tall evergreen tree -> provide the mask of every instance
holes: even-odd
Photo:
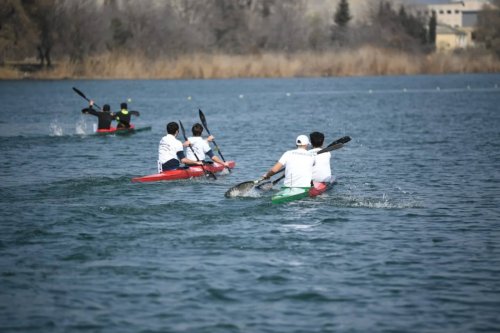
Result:
[[[350,14],[350,12],[349,5],[347,0],[341,0],[338,5],[337,9],[334,15],[334,21],[338,27],[344,28],[352,18]]]
[[[428,34],[429,32],[428,40],[429,44],[434,45],[436,40],[436,34],[437,22],[436,15],[435,11],[432,11],[432,14],[429,20],[429,27]]]

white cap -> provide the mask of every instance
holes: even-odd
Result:
[[[296,145],[308,145],[310,144],[309,139],[306,135],[299,135],[296,140]]]

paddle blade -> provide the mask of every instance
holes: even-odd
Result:
[[[72,87],[73,90],[79,95],[85,99],[87,99],[87,96],[86,98],[85,94],[75,87]]]
[[[204,168],[205,175],[207,178],[211,178],[215,180],[217,179],[217,178],[214,173],[205,169]]]
[[[225,197],[230,198],[234,197],[243,196],[255,188],[256,184],[256,181],[246,181],[235,186],[226,191],[225,196]]]
[[[340,140],[340,143],[344,144],[352,140],[351,139],[349,136],[344,136],[344,137],[338,140],[339,142]]]
[[[345,136],[341,138],[337,140],[336,140],[328,145],[327,147],[334,146],[340,144],[344,144],[350,141],[352,139],[348,136]]]
[[[206,119],[204,114],[201,110],[200,108],[199,111],[199,116],[204,128],[206,129],[208,134],[210,135],[210,133],[207,127],[207,124]]]
[[[352,140],[351,139],[349,136],[345,136],[333,142],[326,147],[316,153],[319,154],[331,151],[342,147],[343,145],[344,144]]]

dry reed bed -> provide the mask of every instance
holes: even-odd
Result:
[[[320,53],[316,52],[307,52],[290,54],[280,53],[267,53],[256,55],[192,54],[170,58],[150,60],[140,56],[107,54],[91,57],[78,64],[63,59],[52,69],[31,73],[28,78],[41,79],[90,78],[95,79],[163,79],[212,78],[269,77],[317,77],[340,76],[390,75],[435,74],[457,73],[500,72],[500,60],[492,55],[473,55],[469,53],[458,54],[444,53],[436,53],[425,56],[392,51],[370,47],[366,47],[356,50],[332,51]],[[24,78],[28,75],[4,67],[0,72],[0,78]]]

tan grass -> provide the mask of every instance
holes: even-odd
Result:
[[[12,67],[8,66],[4,66],[0,67],[0,79],[6,79],[4,80],[13,79],[21,79],[23,75],[23,73],[16,69]]]
[[[83,63],[75,63],[65,59],[61,60],[53,68],[32,73],[29,77],[37,79],[64,79],[69,78],[84,79],[165,79],[267,77],[319,77],[342,76],[434,74],[461,73],[500,72],[500,61],[492,55],[467,53],[459,54],[435,53],[427,56],[415,55],[367,46],[356,50],[349,50],[321,52],[305,52],[289,54],[283,53],[268,53],[248,55],[208,54],[197,53],[179,56],[175,58],[165,58],[150,60],[138,55],[117,55],[109,53],[85,59]],[[22,78],[27,75],[3,66],[0,70],[0,78]]]

